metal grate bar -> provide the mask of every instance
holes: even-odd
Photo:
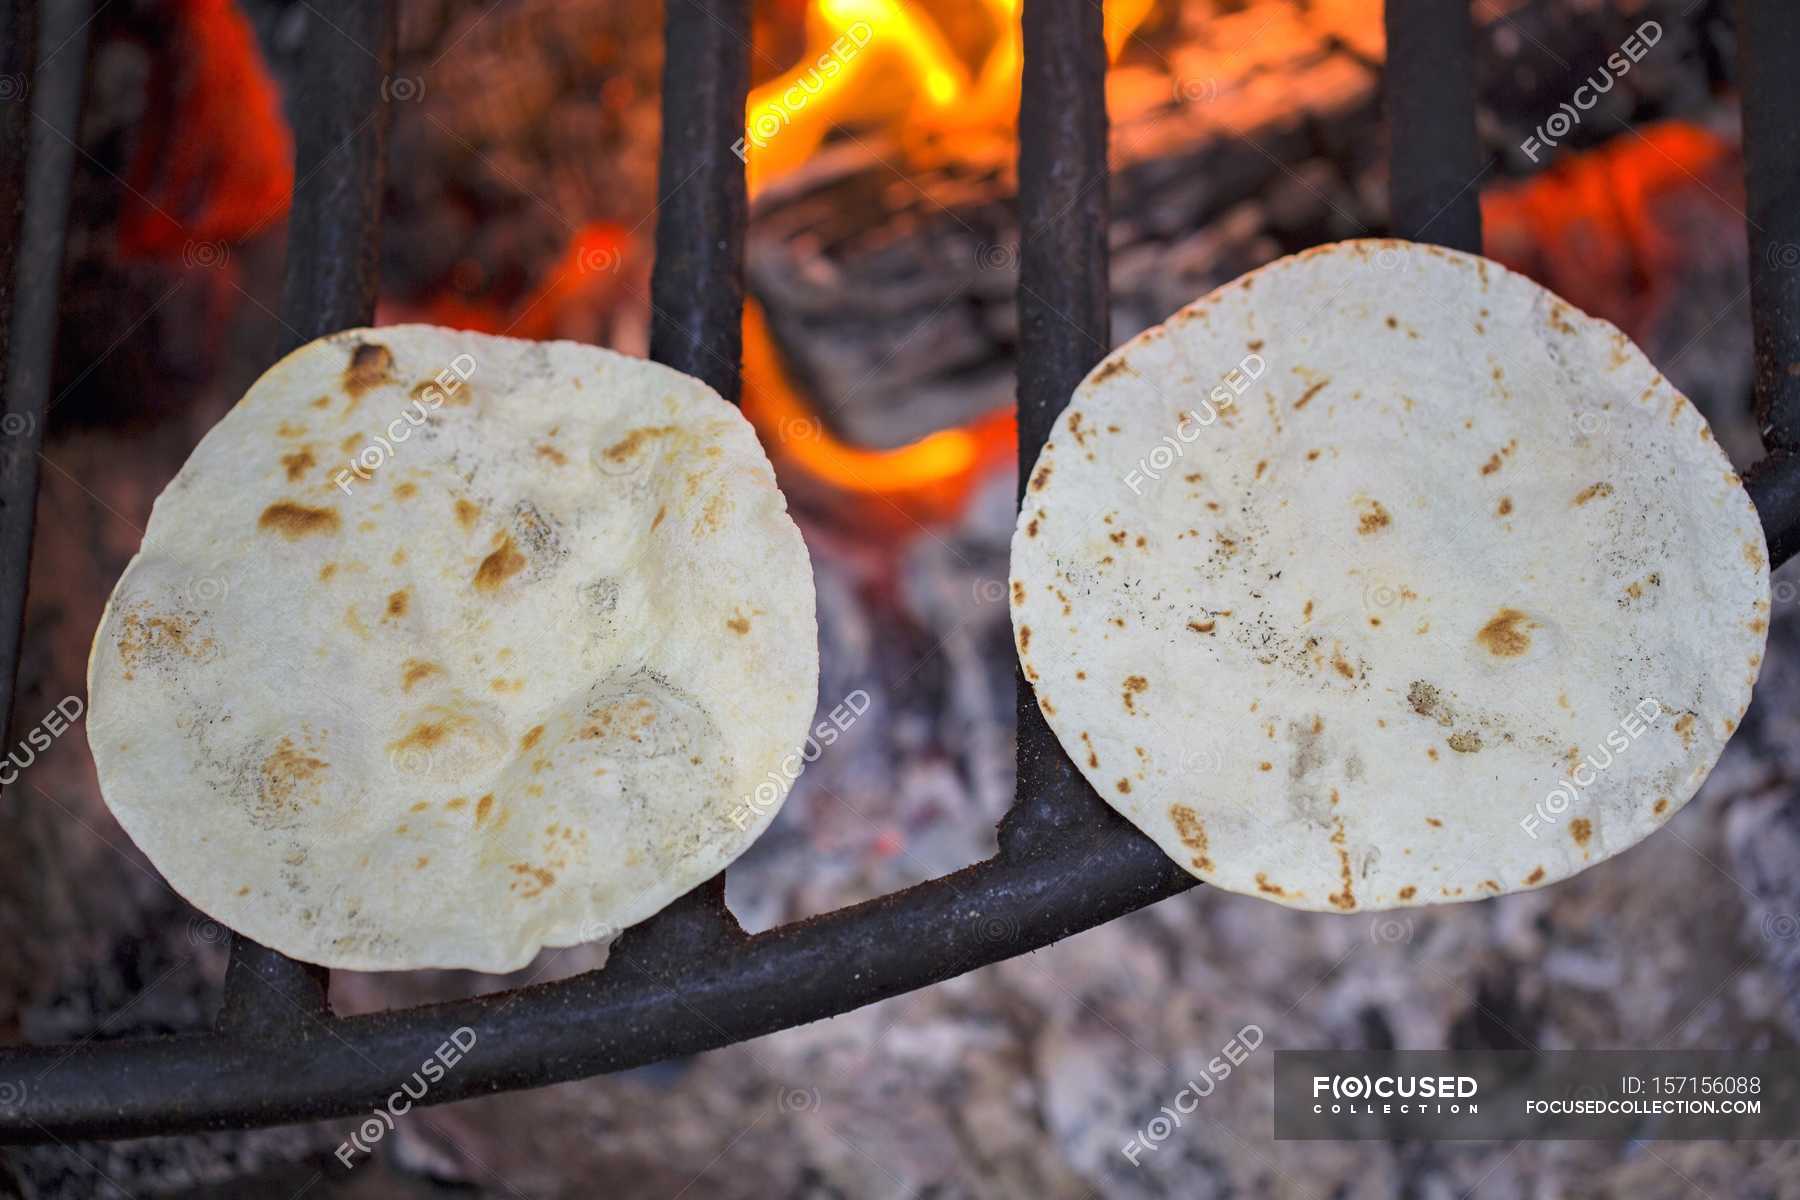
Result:
[[[1391,141],[1390,190],[1390,225],[1396,236],[1479,254],[1482,244],[1478,181],[1481,172],[1475,116],[1474,42],[1470,0],[1386,0],[1385,13],[1387,48],[1385,82]]]
[[[1800,127],[1794,123],[1800,108],[1800,9],[1790,0],[1738,0],[1737,39],[1744,114],[1744,188],[1750,236],[1750,320],[1755,338],[1755,380],[1757,384],[1757,422],[1768,457],[1749,472],[1746,481],[1769,543],[1769,568],[1781,566],[1800,548]]]
[[[620,964],[569,979],[454,1003],[319,1022],[295,1022],[264,1037],[205,1034],[9,1048],[0,1053],[0,1078],[26,1080],[28,1109],[0,1109],[0,1144],[59,1138],[113,1138],[260,1126],[362,1112],[405,1083],[447,1034],[465,1025],[477,1035],[470,1053],[419,1103],[436,1104],[509,1089],[540,1086],[689,1055],[860,1007],[1042,946],[1152,903],[1188,877],[1149,840],[1127,828],[1123,835],[1068,840],[1021,864],[993,859],[932,882],[749,938],[741,947],[685,960],[664,973]]]
[[[36,72],[39,25],[35,0],[7,0],[0,12],[0,87],[31,79],[30,93],[0,104],[0,307],[5,316],[0,328],[0,587],[0,736],[9,731],[17,678],[38,487],[39,457],[49,396],[68,207],[78,125],[85,74],[87,2],[58,5],[43,23],[44,44],[60,46],[59,53]]]
[[[1768,545],[1771,570],[1781,567],[1800,551],[1800,452],[1776,449],[1747,472],[1745,484],[1761,520]]]
[[[704,380],[730,402],[738,402],[747,196],[744,164],[734,149],[744,125],[750,31],[748,0],[667,0],[662,102],[663,126],[659,166],[657,250],[652,286],[651,358]]]
[[[379,234],[388,134],[392,111],[381,90],[393,71],[396,32],[394,0],[311,0],[305,53],[291,118],[296,132],[296,179],[290,223],[288,263],[282,298],[284,329],[283,353],[323,335],[372,322],[379,283]]]
[[[1757,412],[1765,447],[1770,451],[1800,451],[1800,7],[1791,0],[1739,0],[1738,15],[1755,357]]]
[[[1757,416],[1767,458],[1750,472],[1747,483],[1764,524],[1773,567],[1790,558],[1800,546],[1800,123],[1800,8],[1790,0],[1740,0],[1737,7],[1744,136]]]
[[[744,129],[750,40],[748,0],[668,0],[665,10],[665,51],[655,259],[652,278],[651,359],[701,379],[732,404],[739,401],[745,239],[748,215],[745,163],[733,148],[736,130]],[[683,959],[715,952],[747,936],[726,904],[724,871],[625,933],[612,949],[610,965],[629,964],[659,974]],[[695,63],[708,63],[709,69],[696,73]]]
[[[215,1021],[220,1029],[251,1035],[307,1017],[322,1017],[328,1014],[329,971],[325,968],[294,960],[241,934],[233,932],[222,1000]]]
[[[13,268],[19,243],[19,230],[23,212],[25,175],[31,123],[27,96],[14,95],[0,109],[0,390],[4,387],[11,306],[15,291]],[[36,57],[37,0],[0,0],[0,80],[14,81],[32,78]]]
[[[1076,386],[1111,348],[1108,265],[1108,124],[1105,103],[1106,55],[1101,7],[1090,0],[1031,0],[1021,13],[1024,57],[1019,116],[1019,281],[1018,426],[1019,496],[1030,487],[1029,473]],[[1018,765],[1016,798],[998,833],[1002,856],[1020,861],[1047,851],[1050,842],[1085,841],[1098,835],[1149,842],[1092,792],[1047,724],[1030,683],[1015,669]],[[1159,898],[1194,885],[1183,872],[1154,871],[1143,878]]]
[[[123,1137],[245,1127],[364,1112],[411,1078],[421,1057],[463,1025],[478,1035],[471,1052],[421,1102],[433,1104],[615,1071],[707,1050],[852,1009],[1024,953],[1194,885],[1190,876],[1089,792],[1073,770],[1055,768],[1062,751],[1028,703],[1021,713],[1021,796],[1001,827],[1001,855],[940,879],[752,937],[745,937],[721,906],[716,879],[624,937],[605,971],[454,1003],[348,1018],[227,1025],[218,1032],[125,1041],[0,1048],[0,1079],[27,1080],[26,1106],[0,1110],[0,1143],[63,1138]],[[1021,150],[1021,460],[1029,465],[1074,385],[1106,349],[1104,112],[1098,7],[1084,0],[1027,0]],[[707,76],[715,62],[729,75],[742,70],[744,0],[670,0],[666,111],[653,344],[654,355],[736,396],[742,241],[741,169],[722,156],[742,127],[742,88]],[[1434,213],[1409,181],[1395,210],[1425,213],[1398,227],[1470,249],[1479,239],[1473,125],[1467,133],[1469,172]],[[1751,487],[1765,513],[1800,513],[1800,477],[1777,469]],[[1394,153],[1414,183],[1426,167],[1433,130],[1397,121]],[[1415,73],[1426,68],[1420,45],[1399,52]]]
[[[391,109],[381,91],[393,68],[396,34],[395,8],[390,0],[313,0],[293,114],[296,137],[295,177],[282,304],[281,354],[336,330],[371,324],[378,291],[380,214]],[[246,1035],[327,1013],[328,971],[298,962],[234,932],[218,1024]]]

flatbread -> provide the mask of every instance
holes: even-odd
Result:
[[[302,347],[273,367],[205,438],[156,503],[143,542],[103,614],[89,664],[89,734],[103,793],[116,818],[178,892],[220,922],[294,957],[333,967],[519,969],[541,948],[597,939],[643,919],[727,866],[775,816],[816,701],[818,669],[815,599],[809,557],[749,422],[701,382],[662,366],[571,342],[535,343],[415,325],[347,331]]]
[[[1112,352],[1080,385],[1031,474],[1012,547],[1012,609],[1017,652],[1052,730],[1095,790],[1193,874],[1220,887],[1311,910],[1346,911],[1468,899],[1550,884],[1633,845],[1676,813],[1704,780],[1748,705],[1765,646],[1769,605],[1768,549],[1752,503],[1702,417],[1616,328],[1581,314],[1533,282],[1479,257],[1394,241],[1352,241],[1281,260],[1220,289]]]

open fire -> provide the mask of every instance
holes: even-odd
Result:
[[[902,151],[895,173],[961,153],[970,142],[1012,144],[1018,112],[1021,68],[1020,0],[985,0],[974,6],[894,0],[811,0],[799,23],[803,36],[796,64],[753,88],[747,102],[746,138],[740,144],[752,197],[814,158],[834,133],[853,140],[871,131]],[[914,521],[954,518],[974,486],[993,468],[1011,465],[1017,432],[1008,412],[995,411],[891,449],[863,449],[840,439],[791,381],[759,305],[746,305],[743,407],[789,483],[818,483],[860,496],[879,498]],[[1105,5],[1104,20],[1109,56],[1115,59],[1125,41],[1149,15],[1155,0],[1126,0]],[[779,42],[788,30],[765,28],[765,41]]]
[[[970,138],[1011,140],[1018,110],[1021,66],[1020,0],[983,0],[972,6],[932,0],[811,0],[800,22],[804,37],[797,64],[755,87],[748,98],[745,152],[751,195],[810,159],[835,130],[882,129],[892,133],[914,161],[958,152],[956,144]],[[1125,41],[1148,18],[1156,0],[1122,0],[1105,5],[1104,20],[1109,56],[1116,59]],[[767,41],[780,41],[783,30],[769,30]]]
[[[863,159],[872,184],[913,197],[929,218],[967,222],[926,180],[959,163],[974,181],[959,194],[1007,201],[1020,75],[1020,0],[778,0],[758,9],[742,155],[756,214],[767,215],[827,179],[847,152]],[[744,319],[743,406],[795,496],[833,512],[844,497],[874,526],[953,522],[978,483],[1012,462],[1015,436],[1008,392],[988,392],[934,424],[891,422],[885,433],[844,417],[855,404],[912,402],[876,379],[886,364],[939,335],[923,321],[858,373],[821,378],[816,353],[769,307],[789,298],[762,294],[755,269]],[[232,0],[172,0],[178,43],[154,61],[146,116],[127,175],[131,190],[117,226],[121,253],[211,267],[228,246],[281,218],[292,182],[292,141],[251,27]],[[1662,291],[1648,279],[1671,254],[1653,214],[1658,196],[1734,171],[1730,144],[1700,128],[1676,123],[1602,150],[1604,168],[1570,157],[1536,181],[1488,188],[1489,251],[1641,336]],[[1112,103],[1127,161],[1201,110],[1268,157],[1284,151],[1262,131],[1283,105],[1303,105],[1314,91],[1316,50],[1280,4],[1214,14],[1209,3],[1127,0],[1104,6]],[[568,337],[619,345],[620,318],[647,304],[648,225],[598,219],[570,226],[560,254],[536,264],[523,286],[442,286],[383,297],[381,321],[417,320],[529,338]],[[1364,61],[1381,53],[1379,5],[1372,0],[1341,0],[1325,6],[1327,38]],[[1011,242],[1005,235],[979,247],[979,266],[1010,292]],[[1606,255],[1606,268],[1565,279],[1567,256],[1549,250],[1575,241]],[[1323,89],[1365,110],[1373,78],[1351,85],[1332,74]],[[1286,171],[1334,209],[1331,186]],[[1269,83],[1286,81],[1296,88],[1259,110]],[[1162,315],[1160,300],[1116,335]],[[1128,226],[1163,220],[1157,213],[1126,212]],[[1213,273],[1222,277],[1254,263],[1220,262]],[[1357,229],[1306,229],[1304,239]],[[1114,258],[1136,261],[1129,246]]]

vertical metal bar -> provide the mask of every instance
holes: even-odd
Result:
[[[24,211],[26,170],[30,138],[29,84],[36,59],[36,0],[0,0],[0,396],[4,396],[15,284],[14,266],[20,239],[20,227]]]
[[[656,250],[652,287],[651,358],[704,380],[732,404],[738,402],[747,196],[744,163],[734,148],[744,135],[750,33],[748,0],[667,0]]]
[[[327,999],[329,972],[326,968],[293,960],[236,932],[232,936],[223,1000],[217,1018],[218,1028],[234,1032],[263,1032],[294,1022],[297,1017],[324,1017],[329,1011]]]
[[[383,91],[393,72],[397,13],[391,0],[313,0],[292,118],[296,134],[296,169],[282,305],[283,353],[322,335],[372,322],[377,298],[380,216],[391,109]],[[219,1025],[241,1033],[292,1022],[297,1015],[319,1016],[327,1012],[328,971],[290,958],[234,933]]]
[[[14,395],[9,382],[12,332],[19,320],[20,294],[16,272],[25,208],[27,168],[31,141],[30,86],[36,60],[37,0],[3,0],[0,4],[0,168],[0,736],[8,731],[15,686],[27,585],[37,483],[36,453],[42,430],[32,430],[42,421],[45,396]]]
[[[281,314],[286,327],[282,353],[326,334],[371,322],[378,290],[380,216],[392,111],[383,89],[392,76],[396,36],[394,0],[312,0],[308,7],[307,43],[290,117],[295,129],[296,181],[289,223],[289,246]]]
[[[737,149],[744,135],[749,75],[749,0],[666,0],[656,251],[652,280],[651,359],[703,380],[731,404],[740,400],[744,250],[748,212],[745,164]],[[629,931],[614,947],[613,958],[659,975],[747,937],[724,901],[724,871]]]
[[[56,328],[56,306],[63,267],[63,210],[43,210],[60,193],[67,210],[68,176],[74,167],[74,149],[57,147],[31,120],[32,80],[38,55],[38,6],[34,0],[5,0],[0,10],[0,86],[6,93],[0,104],[0,737],[12,726],[14,685],[18,682],[18,651],[25,624],[25,586],[31,572],[31,534],[38,507],[38,455],[50,386],[50,337]],[[53,112],[67,105],[66,86],[52,85],[38,97],[49,111],[44,117],[74,131],[76,113]],[[57,77],[60,82],[71,74],[78,113],[85,46]],[[54,218],[52,233],[40,228]],[[40,226],[32,238],[27,222]]]
[[[1475,115],[1474,44],[1470,0],[1386,0],[1385,13],[1387,52],[1385,82],[1391,141],[1390,193],[1391,227],[1395,235],[1479,254],[1481,247],[1481,219],[1476,182],[1481,170]]]
[[[1769,567],[1773,570],[1783,565],[1800,550],[1800,451],[1775,449],[1746,473],[1745,485],[1758,512],[1769,548]]]
[[[1800,451],[1800,6],[1792,0],[1738,0],[1738,31],[1746,170],[1757,413],[1765,448],[1771,453]]]
[[[1106,63],[1102,10],[1093,0],[1027,0],[1022,11],[1023,71],[1019,117],[1019,179],[1020,271],[1017,296],[1020,332],[1017,411],[1020,497],[1043,445],[1076,386],[1111,347],[1108,295],[1108,125],[1104,90]],[[1015,804],[999,831],[1002,854],[1028,853],[1039,837],[1112,819],[1112,810],[1094,796],[1048,726],[1027,680],[1016,676],[1018,780]]]
[[[39,461],[51,381],[68,208],[86,71],[88,2],[52,5],[39,24],[35,3],[7,0],[0,37],[0,86],[10,94],[0,105],[0,138],[4,143],[0,188],[0,311],[5,313],[0,335],[0,585],[0,736],[9,730],[18,671],[39,478]]]

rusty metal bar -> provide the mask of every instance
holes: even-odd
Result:
[[[1086,0],[1027,0],[1022,12],[1023,64],[1019,118],[1018,444],[1019,496],[1023,496],[1040,450],[1081,379],[1111,349],[1108,266],[1108,125],[1104,90],[1106,58],[1101,7]],[[1048,841],[1081,838],[1125,823],[1090,790],[1040,712],[1032,685],[1015,669],[1018,777],[1015,802],[999,830],[1002,856],[1024,859],[1042,851]]]
[[[37,0],[0,0],[0,396],[5,396],[8,351],[15,293],[15,269],[25,202],[25,185],[30,137],[29,85],[36,61]]]
[[[1745,484],[1761,520],[1768,545],[1771,570],[1778,568],[1794,557],[1800,549],[1800,451],[1774,449],[1746,473]]]
[[[743,157],[750,35],[748,0],[667,0],[655,260],[652,278],[651,359],[703,380],[729,402],[737,404],[740,394],[745,239],[748,219],[746,163]],[[613,961],[661,972],[687,956],[706,954],[742,941],[746,935],[724,902],[724,871],[625,934],[612,950]]]
[[[307,40],[292,110],[296,147],[295,189],[289,223],[289,248],[281,308],[285,328],[282,353],[323,335],[372,322],[378,286],[380,219],[392,101],[386,98],[384,86],[392,80],[397,16],[393,0],[313,0],[308,6]]]
[[[293,960],[238,933],[233,933],[222,1002],[215,1022],[220,1029],[246,1035],[265,1034],[308,1018],[324,1018],[328,1013],[329,970],[316,965]]]
[[[1746,172],[1757,413],[1764,444],[1769,451],[1800,452],[1800,7],[1791,0],[1738,0],[1738,32]]]
[[[1032,950],[1137,909],[1193,882],[1157,846],[1122,822],[1082,838],[1066,838],[1021,861],[992,859],[928,883],[749,938],[740,945],[655,965],[620,962],[571,979],[439,1005],[315,1022],[292,1021],[261,1035],[218,1033],[0,1048],[0,1081],[14,1081],[25,1093],[22,1107],[0,1107],[0,1144],[62,1139],[130,1137],[261,1126],[364,1112],[410,1080],[422,1060],[459,1028],[475,1034],[473,1049],[419,1102],[425,1106],[512,1089],[540,1086],[701,1052],[853,1009]]]
[[[704,380],[732,404],[739,400],[744,249],[748,207],[744,162],[740,155],[745,125],[750,28],[748,0],[667,0],[661,146],[650,352],[653,359]]]
[[[1019,120],[1019,174],[1020,276],[1017,295],[1020,330],[1018,362],[1019,496],[1023,496],[1028,473],[1077,384],[1111,348],[1108,300],[1108,127],[1104,87],[1106,60],[1101,8],[1089,0],[1027,0],[1022,13],[1024,55]]]
[[[295,107],[296,165],[282,306],[282,353],[320,336],[373,322],[379,282],[379,231],[391,105],[385,86],[393,76],[397,16],[392,0],[315,0],[309,19]],[[297,961],[234,933],[218,1024],[223,1029],[251,1035],[327,1014],[328,971]]]
[[[5,0],[0,10],[0,174],[0,736],[10,729],[22,637],[39,475],[38,459],[47,415],[71,180],[85,75],[87,2],[57,6],[44,24],[45,43],[54,35],[62,50],[38,72],[38,16],[36,0]]]
[[[1385,89],[1390,128],[1390,224],[1395,235],[1479,254],[1482,245],[1478,182],[1481,168],[1475,117],[1474,40],[1470,0],[1387,0],[1385,11],[1387,50]]]

